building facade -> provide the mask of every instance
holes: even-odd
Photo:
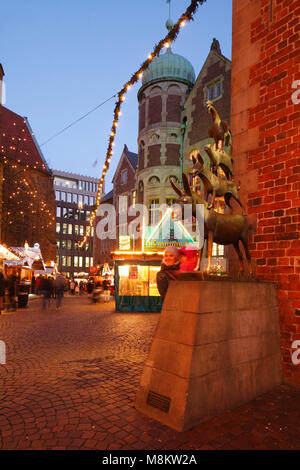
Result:
[[[224,120],[230,121],[230,82],[231,62],[222,55],[218,41],[214,38],[208,56],[196,81],[194,68],[188,60],[169,49],[165,53],[154,59],[143,74],[142,85],[138,92],[139,119],[138,152],[135,165],[130,162],[129,154],[134,155],[125,145],[114,177],[113,202],[118,214],[120,196],[126,197],[128,207],[134,201],[147,207],[149,217],[143,223],[150,228],[157,225],[163,215],[158,208],[162,205],[171,206],[178,198],[170,183],[171,179],[180,183],[182,170],[191,166],[191,156],[199,150],[203,156],[203,147],[212,140],[208,138],[208,129],[211,125],[205,103],[209,99],[214,102]],[[224,247],[214,245],[214,258],[225,260],[226,254]],[[136,250],[141,250],[143,245],[141,237],[131,245]],[[120,247],[119,241],[119,224],[117,220],[118,232],[115,245],[110,244],[112,251]],[[96,252],[101,252],[101,243],[95,241]],[[222,201],[217,201],[218,209],[223,209]],[[227,267],[226,260],[222,264]]]
[[[31,246],[39,244],[45,264],[50,266],[51,262],[55,262],[55,204],[52,173],[47,164],[32,131],[27,119],[0,105],[1,145],[0,151],[3,168],[1,231],[1,241],[9,246],[24,247],[26,242]]]
[[[249,246],[258,279],[276,281],[281,335],[282,365],[284,381],[292,385],[300,386],[300,365],[292,359],[300,340],[300,139],[299,135],[300,115],[300,43],[299,39],[300,23],[300,6],[297,0],[243,0],[233,0],[231,123],[236,176],[240,180],[242,200],[251,220],[252,230]],[[235,260],[233,256],[230,265],[235,268]]]
[[[88,273],[91,266],[93,266],[93,245],[94,227],[91,231],[91,235],[83,248],[79,250],[78,243],[83,237],[89,224],[89,219],[92,211],[95,205],[98,182],[96,178],[89,177],[63,171],[53,170],[55,195],[56,217],[56,262],[60,272],[65,273],[69,277],[83,273]]]

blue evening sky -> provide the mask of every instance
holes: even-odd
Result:
[[[165,0],[18,0],[3,0],[1,4],[0,57],[5,73],[6,107],[23,116],[27,116],[37,139],[40,144],[69,124],[120,90],[147,57],[154,47],[166,34],[165,22],[169,14],[169,7]],[[99,177],[104,162],[112,122],[115,98],[41,148],[50,168]],[[194,19],[183,28],[172,47],[173,51],[186,57],[193,65],[197,76],[209,51],[213,36],[219,40],[222,52],[226,57],[231,58],[231,36],[232,0],[208,0],[205,4],[199,6]],[[131,151],[137,152],[138,109],[137,94],[142,82],[138,82],[128,93],[123,106],[115,141],[115,150],[106,179],[106,191],[110,190],[112,178],[125,142]],[[171,16],[174,23],[190,4],[190,0],[171,0]],[[92,167],[97,159],[98,165]]]

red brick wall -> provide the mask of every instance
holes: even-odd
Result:
[[[176,144],[166,144],[166,157],[167,155],[166,161],[166,165],[177,165],[179,164],[180,150],[180,145]]]
[[[161,146],[160,144],[155,144],[157,145],[150,145],[148,148],[148,167],[152,166],[156,166],[161,164],[160,156]]]
[[[161,96],[154,96],[149,99],[149,114],[148,116],[150,125],[162,121],[162,100]]]
[[[232,124],[234,156],[236,160],[236,180],[240,180],[247,211],[254,222],[255,231],[250,238],[250,249],[259,279],[276,281],[278,300],[284,382],[300,386],[300,365],[293,365],[291,358],[293,352],[292,345],[294,340],[300,339],[300,137],[300,104],[292,103],[293,82],[300,79],[300,7],[299,0],[273,0],[273,9],[270,11],[270,0],[234,0],[233,9],[232,90]]]
[[[180,107],[181,100],[181,96],[179,95],[168,95],[167,100],[167,121],[176,122],[181,122],[181,105]]]

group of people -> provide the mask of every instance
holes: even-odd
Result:
[[[174,246],[170,246],[165,249],[160,271],[158,271],[156,278],[157,283],[157,287],[161,297],[164,301],[168,288],[169,282],[172,280],[176,280],[182,272],[190,271],[194,271],[197,266],[199,257],[198,256],[198,250],[192,246],[186,246],[179,249]]]
[[[5,300],[5,293],[7,293],[9,303],[8,308],[11,310],[16,310],[17,306],[17,302],[16,299],[18,290],[19,278],[13,274],[7,277],[4,272],[0,269],[0,314],[3,312]]]
[[[50,304],[51,297],[54,297],[56,300],[56,308],[57,310],[61,308],[62,299],[66,285],[66,281],[63,275],[58,274],[54,280],[51,276],[41,276],[40,280],[38,284],[38,293],[42,295],[42,309],[49,308]]]
[[[81,295],[83,294],[85,290],[85,286],[83,281],[82,280],[78,282],[73,279],[72,278],[69,284],[70,291],[72,295],[77,295],[75,294]]]

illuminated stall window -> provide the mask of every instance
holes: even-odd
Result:
[[[159,266],[126,265],[122,265],[124,266],[119,266],[119,296],[159,296],[156,283],[156,275],[160,268]]]

